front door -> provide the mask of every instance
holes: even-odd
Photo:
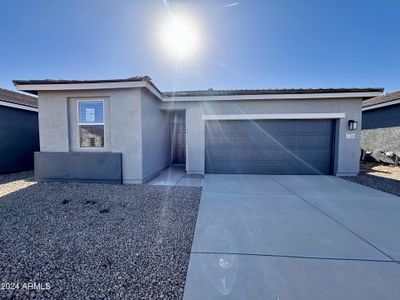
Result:
[[[172,142],[172,154],[173,158],[172,160],[174,164],[186,164],[186,132],[185,113],[184,111],[180,111],[176,112],[171,124],[172,134],[171,132]]]

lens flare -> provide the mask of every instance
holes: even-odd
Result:
[[[194,54],[194,52],[199,45],[199,37],[196,28],[193,23],[186,19],[176,16],[172,16],[169,20],[163,27],[161,36],[163,44],[167,52],[174,56],[181,58],[186,58]]]

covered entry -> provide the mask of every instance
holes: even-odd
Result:
[[[186,121],[185,116],[186,118],[185,110],[178,110],[173,112],[172,111],[172,116],[170,126],[171,124],[171,158],[172,164],[186,164]]]
[[[205,120],[205,173],[220,173],[267,174],[332,174],[334,151],[334,127],[335,121],[330,119],[307,119],[303,120]]]

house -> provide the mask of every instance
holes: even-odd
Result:
[[[34,152],[39,150],[38,110],[37,98],[35,97],[15,92],[0,88],[0,174],[9,173],[33,169],[34,156]]]
[[[35,174],[39,180],[76,180],[110,182],[141,183],[148,181],[165,168],[174,163],[184,164],[188,175],[201,175],[209,173],[280,174],[332,174],[337,176],[354,175],[359,172],[360,139],[361,105],[363,100],[380,95],[384,89],[378,88],[224,90],[161,92],[148,76],[123,79],[101,80],[15,80],[14,84],[19,90],[38,95],[39,105],[40,152],[35,154]]]
[[[389,163],[395,162],[398,163],[400,155],[400,90],[363,101],[362,116],[362,138],[361,147],[366,158]]]

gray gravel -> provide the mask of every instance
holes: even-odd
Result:
[[[377,163],[362,162],[360,166],[360,171],[359,175],[350,177],[343,177],[350,181],[383,191],[389,193],[400,196],[400,167],[392,165]]]
[[[67,183],[32,183],[0,198],[0,283],[22,283],[50,284],[50,289],[41,291],[24,289],[8,290],[0,290],[0,298],[30,299],[177,299],[182,298],[197,214],[201,188],[139,185],[110,185]],[[0,176],[0,190],[9,188],[10,183],[2,184]]]

